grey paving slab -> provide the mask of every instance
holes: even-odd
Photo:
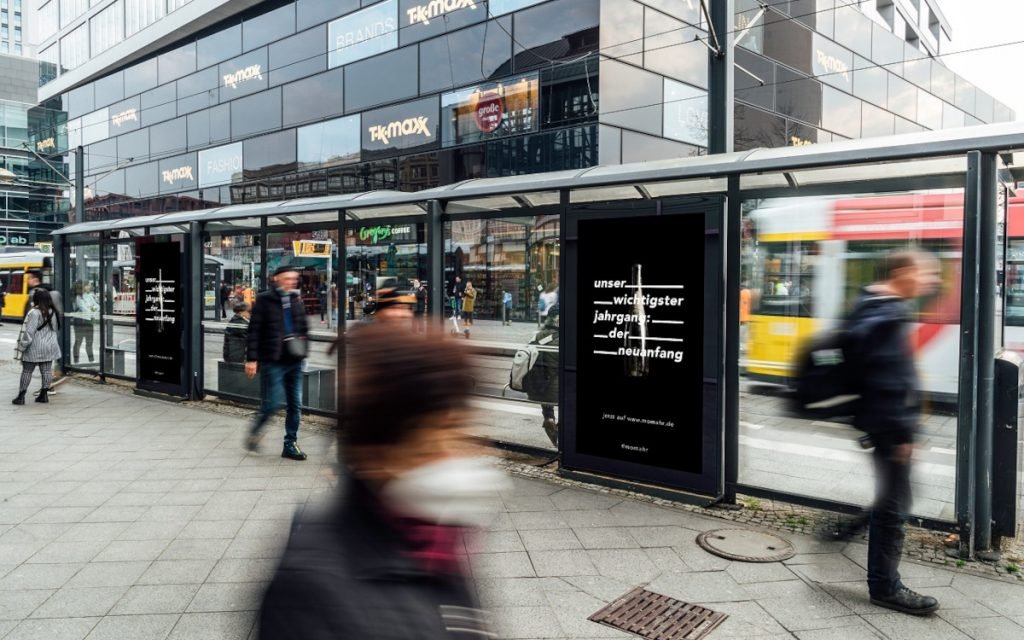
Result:
[[[116,540],[111,543],[93,559],[93,562],[142,561],[151,561],[156,560],[169,544],[170,540]]]
[[[866,621],[885,636],[891,638],[926,638],[930,640],[965,640],[970,637],[938,616],[922,617],[909,616],[898,613],[884,613],[862,616]],[[976,640],[991,640],[984,636],[979,636]]]
[[[184,612],[200,588],[200,584],[187,584],[183,585],[137,585],[130,588],[110,612],[111,615],[155,614],[179,614]]]
[[[6,636],[0,634],[6,640],[83,640],[102,618],[96,617],[87,618],[28,619],[22,621]]]
[[[108,543],[101,540],[72,542],[56,541],[44,546],[36,553],[25,561],[29,563],[62,563],[89,562],[94,558],[105,548]]]
[[[510,552],[506,553],[488,553],[471,555],[470,561],[474,578],[501,578],[534,577],[541,574],[535,572],[534,565],[531,561],[531,556],[524,552]]]
[[[637,549],[641,546],[630,534],[628,529],[620,527],[608,527],[598,528],[581,528],[575,531],[576,536],[584,548],[594,550],[623,549]]]
[[[202,584],[207,579],[216,564],[216,560],[191,560],[158,560],[153,562],[140,577],[136,584],[161,585]]]
[[[504,531],[500,532],[491,532],[485,535],[474,535],[465,541],[467,550],[470,554],[512,552],[529,550],[524,545],[519,533],[515,531]]]
[[[572,529],[563,528],[557,529],[526,530],[518,532],[526,551],[542,551],[576,549],[582,549],[583,546]],[[496,535],[496,532],[489,535]]]
[[[32,612],[31,617],[36,618],[56,618],[104,616],[120,599],[128,589],[128,586],[111,586],[76,588],[67,586],[54,593],[40,606]]]
[[[26,618],[56,592],[52,590],[20,590],[6,593],[0,599],[0,620],[21,620]]]
[[[159,557],[160,560],[219,560],[232,540],[224,538],[209,539],[197,539],[174,539]]]
[[[559,638],[563,637],[563,632],[555,615],[551,608],[546,606],[536,607],[521,606],[519,607],[503,607],[493,609],[491,613],[497,635],[501,638],[516,639],[524,639]]]
[[[790,636],[785,629],[761,607],[756,602],[693,602],[717,612],[726,613],[728,617],[709,637],[714,639],[723,638],[733,639],[760,638],[780,636],[786,637]]]
[[[596,568],[599,575],[639,584],[652,580],[662,573],[662,569],[652,562],[643,549],[597,549],[587,551],[586,555]]]
[[[84,567],[85,563],[51,564],[26,564],[19,566],[6,574],[0,581],[0,592],[36,589],[58,589],[63,586],[79,571]]]
[[[809,589],[799,594],[789,597],[762,599],[757,600],[758,604],[790,632],[829,628],[833,626],[847,626],[837,619],[852,617],[853,612],[834,598],[822,591]]]
[[[266,589],[266,582],[246,582],[214,583],[208,582],[202,585],[189,605],[188,612],[218,612],[241,611],[254,611],[258,610]]]
[[[540,577],[561,577],[585,575],[599,575],[598,570],[585,550],[559,550],[555,551],[533,551],[528,554],[536,571],[536,575]]]
[[[118,561],[114,562],[95,562],[89,564],[76,573],[68,583],[68,587],[104,587],[129,586],[136,583],[139,578],[151,564],[149,561]]]
[[[178,621],[180,616],[176,614],[166,614],[164,615],[113,615],[105,617],[96,625],[88,636],[86,640],[123,640],[127,638],[134,640],[165,640]]]
[[[217,562],[213,570],[207,578],[208,583],[226,583],[263,582],[268,581],[272,578],[278,564],[278,559],[247,559],[226,558]]]
[[[216,613],[186,613],[181,616],[168,638],[172,640],[246,640],[253,628],[257,615],[253,612],[218,612]]]
[[[587,620],[590,615],[605,605],[605,602],[584,592],[566,592],[558,593],[546,592],[546,596],[564,637],[573,638],[630,638],[635,636],[599,623]]]

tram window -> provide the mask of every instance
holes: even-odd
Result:
[[[1024,241],[1011,241],[1007,257],[1005,276],[1006,298],[1005,321],[1008,326],[1024,326]]]
[[[24,274],[19,272],[11,272],[9,286],[5,290],[9,294],[21,294],[26,293],[24,290]]]
[[[756,290],[753,303],[758,314],[765,315],[797,317],[813,317],[813,272],[818,253],[817,242],[795,242],[793,243],[765,243],[762,247],[765,256],[759,285]]]
[[[10,272],[0,272],[0,290],[6,293],[10,292],[9,286],[10,282]]]

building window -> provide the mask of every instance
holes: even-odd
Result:
[[[125,37],[130,36],[140,31],[165,15],[165,5],[164,0],[125,0]]]
[[[92,54],[97,55],[122,41],[124,33],[124,12],[122,2],[116,2],[105,9],[90,20]]]
[[[69,24],[88,10],[89,6],[89,0],[60,0],[60,22],[61,28]]]
[[[57,33],[58,29],[58,0],[52,0],[41,7],[38,11],[37,16],[39,23],[39,33],[42,39],[48,38],[52,35]]]
[[[190,0],[167,0],[167,7],[168,13],[172,12],[186,5],[192,1]]]
[[[61,39],[60,48],[60,60],[62,72],[73,69],[85,62],[88,58],[89,52],[88,32],[85,25],[83,24]]]
[[[39,86],[44,85],[57,77],[58,57],[58,44],[54,44],[39,53]]]

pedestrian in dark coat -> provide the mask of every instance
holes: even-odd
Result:
[[[466,397],[470,387],[467,357],[438,336],[415,336],[396,322],[367,324],[355,330],[347,352],[349,371],[338,450],[344,455],[338,500],[322,513],[302,516],[293,526],[291,537],[262,605],[259,621],[260,640],[366,638],[377,640],[424,640],[493,637],[468,583],[463,542],[469,526],[485,515],[481,501],[506,485],[502,475],[473,455],[464,428]]]

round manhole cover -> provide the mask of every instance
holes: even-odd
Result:
[[[795,549],[789,541],[769,533],[740,529],[721,529],[703,532],[697,536],[697,544],[710,553],[728,559],[747,562],[775,562],[785,560],[795,556]]]

